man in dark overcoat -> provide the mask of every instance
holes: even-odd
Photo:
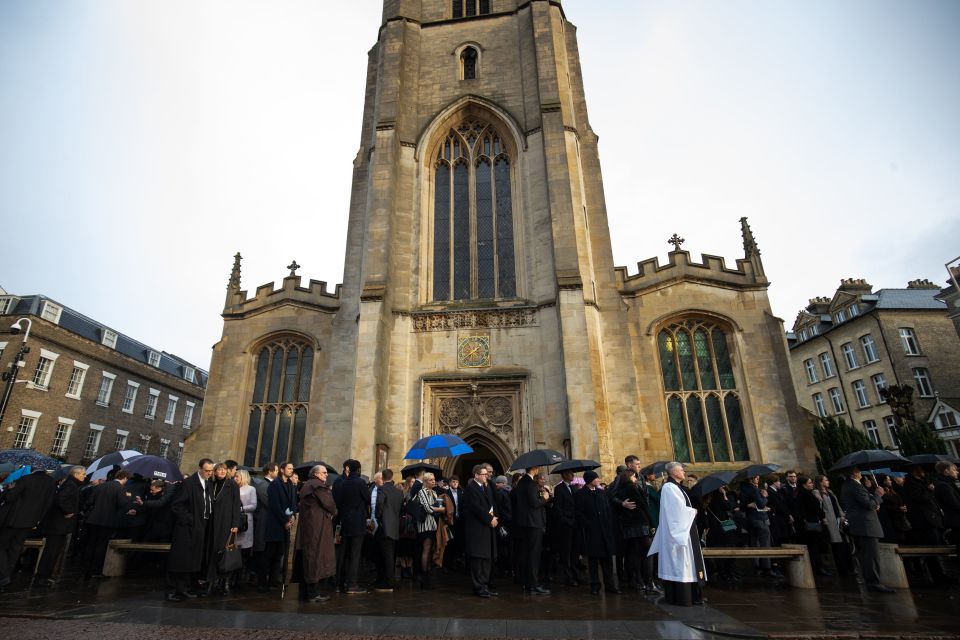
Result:
[[[337,506],[339,523],[341,528],[343,561],[344,567],[343,588],[345,593],[353,595],[367,592],[359,584],[359,572],[363,540],[366,533],[371,499],[369,488],[361,476],[361,466],[358,460],[350,459],[344,462],[342,476],[334,484],[333,493]]]
[[[538,579],[543,537],[546,526],[546,503],[550,498],[549,493],[542,493],[535,478],[541,472],[537,466],[526,470],[525,474],[520,478],[511,496],[514,500],[513,519],[514,528],[520,530],[521,539],[518,551],[519,555],[519,570],[525,592],[536,595],[549,595],[550,591],[539,584]]]
[[[43,470],[38,469],[16,481],[3,492],[4,503],[0,510],[0,590],[10,583],[21,553],[24,542],[30,533],[42,520],[53,502],[56,490],[56,481]]]
[[[879,541],[884,535],[877,513],[881,507],[884,488],[878,487],[875,494],[870,494],[861,482],[861,472],[857,467],[848,471],[848,478],[841,487],[841,499],[846,515],[850,534],[854,537],[856,553],[860,566],[860,572],[868,591],[894,593],[894,590],[880,583],[878,558],[879,550]]]
[[[563,471],[561,475],[562,481],[556,485],[554,489],[553,508],[550,514],[554,549],[559,553],[559,561],[565,575],[565,583],[569,586],[576,586],[580,583],[577,568],[577,551],[574,543],[575,523],[576,525],[574,495],[577,489],[571,484],[576,474],[570,471]]]
[[[270,559],[267,555],[266,536],[267,523],[269,518],[269,500],[268,491],[270,484],[278,477],[279,469],[278,464],[270,462],[263,466],[263,478],[252,477],[251,481],[255,488],[257,497],[257,508],[253,515],[254,540],[253,549],[253,560],[252,565],[258,577],[265,575],[269,577],[270,569]],[[267,584],[266,579],[261,584]],[[267,589],[264,585],[261,589]]]
[[[497,556],[497,536],[496,529],[499,523],[493,494],[486,488],[490,473],[482,463],[473,467],[473,477],[464,488],[461,515],[465,537],[464,551],[469,563],[474,594],[485,599],[497,594],[490,589],[490,582],[492,565]]]
[[[215,463],[205,458],[200,461],[197,472],[184,480],[177,488],[171,507],[175,522],[171,542],[171,549],[168,555],[168,586],[167,599],[174,602],[197,597],[197,592],[189,588],[190,582],[201,569],[206,545],[206,532],[213,512],[212,494],[208,492]]]
[[[143,503],[126,490],[126,484],[130,476],[125,470],[119,470],[113,478],[96,488],[89,496],[89,501],[84,508],[86,515],[84,524],[87,541],[84,551],[84,579],[96,578],[103,579],[103,566],[108,546],[120,526],[122,516],[131,513],[136,505]]]
[[[298,542],[302,549],[303,571],[303,582],[307,590],[306,599],[312,602],[322,602],[328,600],[329,596],[319,592],[319,582],[334,575],[336,571],[333,520],[337,513],[336,505],[331,491],[327,484],[328,471],[324,465],[316,465],[311,469],[309,478],[301,487],[299,493],[299,523]]]
[[[292,480],[294,465],[288,461],[279,466],[279,476],[269,484],[267,491],[268,507],[266,515],[264,561],[259,578],[259,590],[264,591],[269,589],[270,584],[276,584],[280,582],[284,555],[288,551],[290,531],[294,523],[299,501],[296,488]]]
[[[378,490],[375,511],[375,517],[379,524],[375,536],[378,548],[377,579],[373,588],[380,590],[390,590],[394,588],[395,555],[397,542],[400,538],[400,513],[403,503],[403,495],[401,491],[392,480],[394,475],[392,469],[385,469],[381,472],[383,483]]]
[[[574,495],[575,507],[575,518],[582,542],[582,549],[588,560],[592,594],[597,595],[600,590],[600,578],[598,569],[602,569],[604,586],[607,592],[620,593],[613,568],[613,558],[617,551],[611,503],[605,492],[599,489],[600,479],[594,471],[585,471],[584,476],[585,486]]]
[[[70,468],[68,476],[59,483],[53,504],[40,526],[40,530],[45,539],[44,547],[35,577],[35,584],[44,587],[54,586],[52,577],[68,540],[75,531],[80,509],[80,488],[85,478],[85,469],[81,465]]]
[[[934,491],[936,500],[942,510],[944,526],[948,530],[951,540],[960,554],[960,485],[958,485],[958,470],[957,465],[946,461],[941,461],[936,464],[937,477],[934,483],[935,487]]]

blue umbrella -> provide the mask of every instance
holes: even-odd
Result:
[[[182,474],[177,466],[165,458],[152,455],[139,455],[139,456],[129,459],[123,463],[123,469],[132,474],[137,474],[148,479],[161,479],[171,482],[178,482],[183,480]]]
[[[404,457],[404,459],[420,460],[430,458],[437,458],[454,457],[465,454],[472,453],[473,449],[460,437],[450,434],[441,434],[426,437],[417,441]]]
[[[16,470],[9,474],[3,482],[4,485],[10,484],[14,482],[22,477],[32,474],[32,467],[28,466],[24,466]]]
[[[0,450],[0,462],[7,462],[12,463],[18,466],[29,466],[46,470],[55,470],[59,468],[62,463],[58,460],[40,453],[32,449],[17,448]]]

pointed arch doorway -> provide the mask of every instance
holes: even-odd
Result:
[[[449,473],[445,473],[447,477],[458,476],[462,484],[473,477],[473,468],[476,464],[483,463],[488,463],[492,465],[494,469],[494,477],[503,474],[505,470],[503,465],[498,458],[496,454],[483,444],[479,443],[469,443],[474,450],[473,453],[460,456],[451,460],[449,465],[445,465],[445,472],[449,469]]]

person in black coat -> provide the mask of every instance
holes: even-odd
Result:
[[[473,467],[473,477],[467,484],[464,490],[461,514],[466,540],[464,550],[469,562],[474,594],[485,599],[498,594],[490,589],[490,582],[492,565],[497,556],[497,529],[498,523],[496,501],[487,489],[490,473],[482,463]]]
[[[141,501],[126,491],[126,484],[130,476],[125,470],[119,470],[113,479],[97,487],[89,496],[89,501],[84,510],[86,514],[84,526],[87,543],[84,550],[84,579],[96,578],[104,579],[102,571],[108,545],[117,532],[123,515],[130,514]]]
[[[513,560],[511,556],[512,542],[512,504],[509,486],[509,481],[506,476],[500,475],[494,480],[488,480],[488,489],[492,489],[492,493],[494,498],[495,510],[498,516],[497,537],[497,558],[495,564],[499,575],[508,576],[512,575]]]
[[[52,577],[68,540],[75,532],[80,510],[80,489],[86,476],[84,466],[75,466],[70,469],[69,474],[59,485],[52,505],[40,526],[40,531],[46,540],[35,578],[35,585],[46,587],[54,585]]]
[[[746,515],[749,537],[749,547],[762,548],[771,546],[771,540],[769,516],[770,508],[767,503],[769,492],[760,485],[760,476],[749,477],[740,487],[740,508]],[[754,559],[754,566],[761,572],[781,579],[784,575],[771,566],[770,558]],[[790,505],[796,502],[795,498],[788,498],[790,489],[783,489],[786,493],[782,494],[788,507],[792,511]]]
[[[539,569],[543,536],[546,525],[546,504],[550,499],[549,493],[541,492],[535,478],[541,472],[537,466],[526,470],[526,474],[519,479],[511,496],[514,500],[513,519],[514,528],[520,530],[519,563],[519,570],[525,592],[537,595],[549,595],[550,591],[538,583]]]
[[[384,484],[378,488],[375,511],[376,520],[379,524],[375,536],[378,548],[377,578],[374,587],[375,589],[390,590],[394,588],[394,577],[396,558],[396,545],[400,537],[400,521],[403,498],[402,492],[393,482],[393,470],[385,469],[380,473]]]
[[[281,579],[283,558],[288,549],[290,531],[295,520],[299,502],[296,488],[292,480],[294,465],[288,462],[276,467],[279,473],[267,488],[267,509],[264,530],[264,550],[260,568],[258,590],[267,591],[271,585],[279,584]]]
[[[583,553],[587,556],[591,583],[591,594],[598,595],[601,589],[600,570],[603,574],[603,585],[608,593],[620,593],[613,568],[613,557],[616,552],[616,541],[614,529],[614,522],[610,499],[600,487],[600,477],[593,471],[588,471],[583,474],[585,485],[574,495],[577,527],[580,535]]]
[[[238,532],[242,513],[238,485],[228,474],[227,463],[219,463],[215,465],[210,484],[212,507],[212,521],[206,537],[207,551],[206,555],[207,563],[205,573],[209,591],[215,586],[222,594],[227,595],[230,589],[227,575],[219,570],[219,561],[221,553],[231,541],[235,542],[234,535]]]
[[[635,471],[628,469],[620,474],[614,504],[634,504],[633,509],[622,506],[616,508],[623,544],[627,573],[635,590],[643,590],[649,594],[657,593],[653,584],[653,559],[648,553],[654,533],[653,526],[647,506],[648,496],[644,485],[639,482]]]
[[[162,480],[158,479],[152,481],[143,509],[147,515],[147,522],[143,539],[144,542],[167,543],[171,540],[175,521],[171,507],[176,492],[176,488]]]
[[[122,513],[116,537],[122,539],[130,539],[136,542],[142,541],[145,534],[145,528],[147,524],[148,515],[146,510],[141,507],[149,492],[150,480],[134,474],[125,485],[126,492],[135,498],[139,497],[141,505],[133,509],[133,513]]]
[[[707,547],[736,547],[738,534],[733,510],[738,507],[737,499],[726,486],[701,497],[702,511],[704,515],[704,527],[706,531],[706,541]],[[721,579],[730,582],[735,582],[739,580],[735,570],[735,558],[723,558],[714,561],[714,570]]]
[[[167,600],[174,601],[197,597],[197,592],[189,588],[189,584],[200,571],[203,565],[208,525],[212,518],[212,493],[207,490],[211,487],[214,464],[211,460],[205,458],[200,461],[197,472],[187,478],[177,486],[171,507],[174,519],[174,528],[171,540],[171,549],[168,555],[168,583]]]
[[[343,577],[342,587],[347,594],[364,594],[366,590],[359,585],[359,571],[364,537],[367,532],[367,523],[371,498],[368,486],[361,476],[361,466],[358,460],[350,459],[344,462],[342,476],[334,483],[333,494],[338,513],[337,519],[342,537]]]
[[[958,484],[958,470],[956,465],[948,462],[938,462],[936,466],[937,477],[934,483],[934,490],[935,498],[942,511],[944,524],[951,542],[956,545],[960,556],[960,484]]]
[[[30,532],[39,525],[53,502],[56,490],[56,481],[44,471],[38,469],[16,481],[3,492],[3,505],[0,509],[0,590],[10,583],[21,553],[23,544]]]
[[[833,574],[822,565],[821,550],[824,541],[825,513],[821,502],[814,492],[814,483],[812,478],[801,476],[798,480],[799,491],[797,499],[797,507],[800,517],[801,538],[808,548],[812,569],[817,573],[828,576]]]
[[[944,528],[943,515],[935,496],[935,484],[926,480],[924,469],[920,465],[912,466],[904,482],[904,497],[907,508],[907,516],[913,529],[906,535],[911,544],[936,546],[944,544]],[[934,584],[948,584],[956,581],[944,572],[943,563],[941,557],[928,557],[924,559]]]
[[[577,489],[571,483],[576,475],[572,472],[566,471],[561,473],[562,481],[554,486],[553,507],[550,514],[551,518],[550,527],[554,548],[559,555],[559,560],[567,586],[578,586],[581,581],[578,571],[578,554],[574,543],[576,519],[574,496]]]

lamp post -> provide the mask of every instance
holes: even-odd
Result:
[[[14,323],[11,327],[11,332],[15,334],[23,330],[23,323],[26,323],[26,328],[22,342],[16,356],[10,365],[10,369],[2,374],[2,379],[7,382],[0,404],[0,427],[2,427],[6,409],[15,384],[19,369],[25,366],[24,356],[31,351],[27,343],[32,326],[32,321],[28,318],[21,318]]]

